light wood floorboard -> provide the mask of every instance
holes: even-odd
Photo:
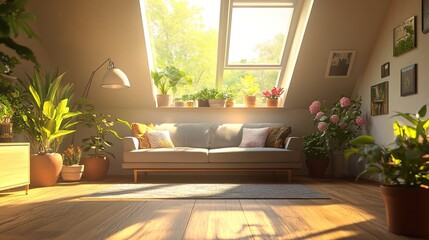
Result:
[[[189,240],[210,239],[372,239],[412,239],[387,232],[384,204],[377,184],[365,181],[354,182],[348,179],[313,179],[297,176],[292,182],[306,185],[315,190],[327,195],[332,199],[223,199],[155,200],[139,201],[135,200],[125,201],[106,200],[102,201],[88,201],[80,198],[118,183],[132,183],[132,176],[112,177],[100,182],[60,183],[52,187],[30,189],[29,194],[25,195],[23,187],[0,192],[0,240],[19,239],[85,239],[185,239]],[[282,183],[287,184],[287,178],[269,175],[256,178],[239,176],[207,176],[200,175],[191,177],[181,176],[143,176],[143,181],[152,183],[173,182],[229,182]]]

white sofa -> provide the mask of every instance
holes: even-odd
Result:
[[[137,182],[138,172],[152,172],[157,171],[161,172],[178,171],[279,171],[288,172],[288,181],[291,182],[291,169],[301,169],[303,165],[301,158],[302,148],[302,139],[297,137],[289,136],[285,142],[285,148],[270,148],[266,147],[250,148],[246,148],[238,147],[242,139],[243,128],[255,128],[284,126],[284,124],[278,123],[225,124],[185,123],[170,123],[154,125],[156,129],[169,131],[174,148],[159,148],[139,149],[139,142],[137,138],[133,137],[124,137],[123,161],[122,166],[125,169],[130,169],[134,170],[134,181]]]

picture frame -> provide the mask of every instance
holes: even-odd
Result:
[[[401,69],[401,82],[400,86],[401,96],[407,96],[412,95],[417,93],[417,64],[413,64],[408,66]]]
[[[383,63],[385,64],[381,65],[381,78],[383,78],[389,76],[390,76],[390,62],[386,62],[388,63]]]
[[[387,81],[371,86],[371,116],[383,115],[389,113],[389,101],[388,103],[389,97],[388,99],[389,93],[389,86],[388,81]]]
[[[356,53],[356,51],[352,50],[332,50],[329,55],[328,62],[325,74],[325,78],[346,78],[350,76],[354,60]]]
[[[429,0],[422,0],[422,32],[425,34],[429,32]]]
[[[416,15],[405,20],[402,24],[397,27],[393,29],[393,56],[398,56],[407,52],[416,47]]]

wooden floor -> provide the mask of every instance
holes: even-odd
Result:
[[[123,201],[93,201],[81,200],[80,197],[100,190],[117,183],[132,183],[133,179],[129,176],[110,178],[100,182],[60,183],[53,187],[30,189],[29,195],[25,195],[23,188],[0,192],[0,239],[116,239],[295,239],[411,239],[392,234],[387,231],[384,206],[377,184],[364,181],[356,182],[349,180],[329,179],[315,180],[308,178],[295,178],[292,183],[301,183],[329,196],[332,199],[292,200],[177,200]],[[249,177],[237,176],[220,177],[216,176],[196,176],[189,178],[178,176],[146,176],[139,180],[153,183],[160,182],[276,182],[281,183],[287,181],[278,176],[267,176],[249,180]]]

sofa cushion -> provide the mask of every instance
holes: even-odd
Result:
[[[242,137],[242,128],[262,128],[266,127],[285,126],[281,123],[251,123],[249,124],[210,124],[210,144],[209,148],[213,148],[236,147],[241,143]]]
[[[267,127],[265,128],[243,128],[242,139],[241,143],[240,143],[239,147],[264,147],[267,137],[269,128]]]
[[[209,162],[219,162],[232,163],[236,162],[247,163],[266,163],[287,162],[300,161],[299,152],[278,148],[248,148],[232,147],[227,148],[209,149]]]
[[[168,131],[166,130],[152,130],[147,132],[147,137],[148,137],[151,148],[174,148],[174,145],[170,138],[170,135]]]
[[[124,162],[133,162],[137,163],[141,162],[148,163],[152,162],[157,163],[182,163],[193,162],[208,163],[208,149],[200,148],[178,147],[174,148],[162,148],[146,149],[142,149],[131,151],[124,152],[123,159]]]
[[[163,124],[155,125],[155,129],[164,130],[168,130],[170,134],[171,139],[175,147],[186,147],[205,148],[209,148],[209,131],[210,125],[203,123],[167,123]]]
[[[284,126],[280,127],[270,127],[268,131],[268,135],[266,140],[265,143],[265,147],[280,148],[284,148],[285,146],[285,141],[286,139],[290,134],[292,130],[291,127],[287,126]]]
[[[132,123],[131,125],[131,129],[133,136],[137,138],[139,141],[139,148],[150,148],[150,144],[146,134],[148,130],[152,130],[154,129],[154,125],[151,123],[147,124],[137,123]]]

